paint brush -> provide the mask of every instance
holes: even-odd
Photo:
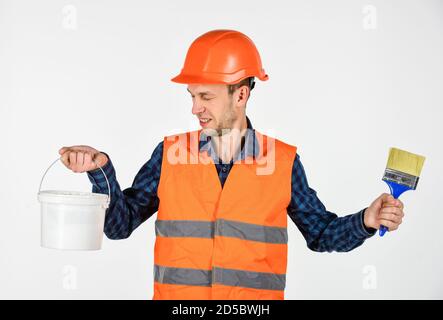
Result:
[[[410,190],[415,190],[417,186],[419,178],[425,159],[425,157],[420,155],[415,154],[396,148],[390,148],[389,156],[386,168],[382,180],[388,184],[392,196],[396,199],[404,192]],[[389,229],[381,224],[379,232],[380,236],[383,236]]]

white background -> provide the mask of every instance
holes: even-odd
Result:
[[[389,188],[381,181],[390,147],[395,146],[427,157],[417,190],[402,195],[406,216],[399,230],[382,238],[375,236],[354,251],[347,253],[316,253],[310,251],[296,226],[289,220],[289,256],[286,299],[326,298],[341,299],[406,299],[443,298],[442,206],[443,132],[443,0],[389,1],[209,1],[0,1],[0,180],[0,298],[48,299],[152,299],[153,275],[154,216],[136,230],[129,239],[117,241],[104,239],[103,250],[94,252],[65,252],[40,248],[40,208],[37,198],[38,185],[45,169],[58,157],[58,149],[63,146],[86,144],[108,153],[113,161],[121,187],[129,187],[139,169],[147,160],[164,135],[199,128],[191,112],[191,100],[185,86],[169,82],[181,69],[188,46],[197,36],[212,29],[229,28],[243,32],[253,39],[260,52],[269,81],[257,83],[246,110],[255,128],[297,146],[310,183],[328,209],[341,216],[361,210]],[[43,188],[91,190],[86,174],[74,174],[59,164],[48,175]]]

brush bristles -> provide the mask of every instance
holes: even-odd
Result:
[[[399,149],[395,148],[391,148],[390,151],[388,160],[387,165],[387,169],[394,170],[398,172],[402,172],[414,176],[419,177],[426,157],[415,154]]]

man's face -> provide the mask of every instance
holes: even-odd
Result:
[[[234,123],[238,118],[238,108],[235,108],[233,96],[228,94],[228,87],[224,84],[189,84],[187,90],[191,93],[193,105],[192,108],[192,113],[198,117],[201,127],[209,134],[217,132],[218,136],[223,134],[223,129],[232,129]]]

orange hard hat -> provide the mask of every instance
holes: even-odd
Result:
[[[187,84],[192,83],[214,83],[235,84],[246,78],[252,77],[256,77],[263,81],[267,80],[268,76],[262,67],[261,59],[257,49],[252,40],[243,33],[233,30],[214,30],[206,33],[195,39],[188,50],[184,64],[180,74],[170,80],[174,82]]]

